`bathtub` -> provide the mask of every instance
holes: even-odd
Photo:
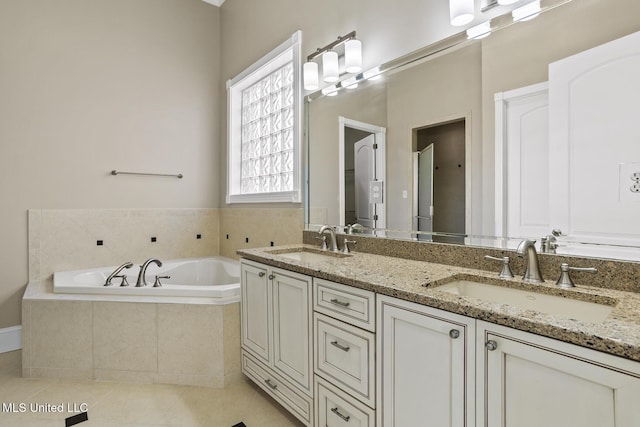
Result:
[[[223,257],[217,257],[182,259],[163,261],[162,268],[150,263],[145,274],[148,287],[135,287],[140,265],[135,265],[129,269],[125,269],[119,274],[126,274],[129,286],[125,287],[120,286],[121,279],[117,278],[112,279],[113,286],[104,286],[107,277],[115,270],[117,266],[80,270],[56,272],[53,277],[53,292],[61,294],[84,294],[101,295],[171,297],[200,297],[219,298],[229,302],[233,300],[239,300],[240,290],[240,269],[238,261]],[[156,276],[170,276],[170,279],[161,279],[162,287],[152,287]]]

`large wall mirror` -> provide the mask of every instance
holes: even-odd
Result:
[[[522,181],[535,188],[554,188],[547,175],[550,141],[545,140],[545,149],[529,155],[523,151],[518,159],[509,158],[501,146],[504,129],[497,129],[496,112],[503,114],[497,103],[501,97],[520,93],[522,99],[530,99],[527,88],[547,87],[550,64],[640,31],[639,6],[635,0],[590,1],[580,0],[551,0],[542,2],[544,13],[526,22],[512,23],[511,14],[493,19],[494,32],[482,40],[467,40],[466,34],[459,34],[380,67],[383,72],[380,79],[362,81],[357,88],[340,90],[335,97],[314,93],[306,99],[307,128],[308,182],[307,225],[312,229],[321,223],[344,227],[358,222],[373,234],[387,237],[514,248],[521,239],[557,238],[557,253],[640,260],[640,225],[627,231],[615,229],[616,238],[610,241],[598,238],[599,231],[589,232],[558,221],[565,229],[553,235],[552,230],[560,228],[542,213],[558,194],[519,196],[520,217],[538,226],[509,228],[504,211],[512,198],[515,180],[508,173],[536,178]],[[634,141],[626,141],[626,160],[616,163],[616,179],[640,160],[640,137]],[[620,199],[622,190],[635,184],[621,179],[615,188],[597,188],[602,194],[590,194],[595,203],[605,193],[610,192]],[[542,131],[537,128],[528,133],[521,119],[520,133],[535,146]],[[544,108],[531,107],[548,127],[549,108],[554,108],[546,97]],[[631,215],[640,214],[640,202],[628,195]],[[507,165],[521,164],[507,173]],[[570,182],[568,188],[586,190]],[[626,74],[637,75],[634,67]]]

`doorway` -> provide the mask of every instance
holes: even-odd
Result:
[[[340,117],[339,159],[340,185],[339,197],[341,225],[345,225],[358,223],[368,228],[375,229],[385,228],[386,224],[385,194],[385,128],[370,124]]]
[[[414,130],[414,201],[414,229],[427,234],[417,234],[417,240],[430,240],[443,243],[464,243],[466,217],[465,172],[465,141],[466,129],[465,118],[443,123]],[[443,236],[436,233],[459,234],[461,236]],[[433,236],[428,233],[435,232]]]

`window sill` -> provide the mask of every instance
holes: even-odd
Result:
[[[241,194],[237,194],[227,195],[226,200],[226,204],[243,203],[277,203],[281,202],[286,203],[301,203],[301,198],[300,191],[288,191],[290,192],[267,193]]]

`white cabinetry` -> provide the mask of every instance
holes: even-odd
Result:
[[[377,380],[377,417],[379,426],[390,427],[425,426],[460,427],[473,425],[474,409],[474,357],[475,323],[473,319],[393,298],[377,295],[377,353],[378,357]]]
[[[637,402],[640,397],[640,367],[638,363],[584,348],[513,329],[478,321],[477,327],[478,371],[478,401],[485,403],[478,405],[477,426],[492,427],[564,427],[569,426],[592,427],[634,427],[640,425],[640,407]]]
[[[375,426],[375,327],[375,296],[372,292],[314,278],[314,342],[314,366],[316,389],[316,425],[324,427],[342,427],[348,425],[367,427]]]
[[[241,262],[241,336],[243,372],[307,425],[312,425],[312,401],[313,391],[311,361],[312,357],[311,277],[245,260]]]

